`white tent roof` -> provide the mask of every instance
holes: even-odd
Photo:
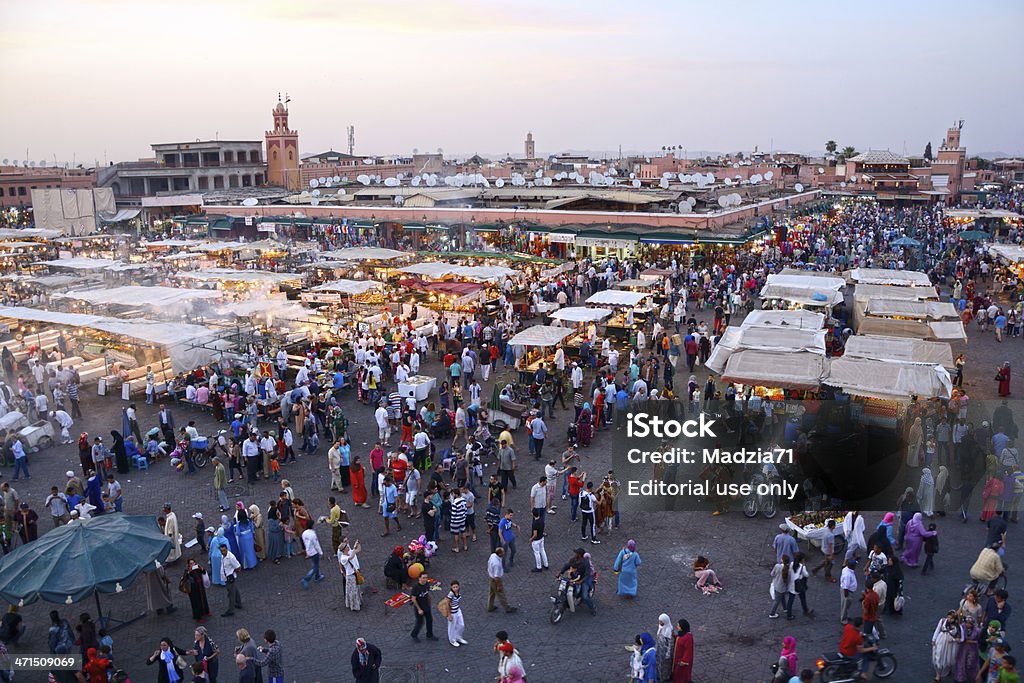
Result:
[[[826,306],[831,307],[844,302],[844,296],[841,292],[831,289],[790,285],[768,284],[762,288],[760,295],[762,299],[779,299],[804,305],[821,307]]]
[[[610,309],[600,308],[576,307],[568,307],[557,310],[549,316],[553,319],[574,322],[598,322],[610,316],[614,312]]]
[[[657,280],[643,279],[636,278],[638,279],[632,279],[622,280],[614,283],[614,287],[623,289],[632,287],[643,288],[653,288],[661,285],[661,282]]]
[[[818,389],[827,370],[827,360],[824,355],[807,352],[788,353],[756,350],[741,350],[730,356],[721,381],[790,389],[813,390]]]
[[[81,290],[68,292],[64,294],[53,294],[54,297],[68,298],[87,302],[95,305],[110,304],[161,306],[171,305],[195,299],[216,299],[221,297],[222,293],[212,290],[201,290],[165,287],[124,286],[105,289]]]
[[[848,338],[845,347],[844,358],[859,358],[882,361],[894,361],[908,363],[938,364],[948,368],[954,367],[952,349],[948,343],[926,341],[919,339],[864,335],[856,335]]]
[[[854,300],[859,301],[866,301],[873,298],[884,299],[893,299],[919,301],[921,300],[938,299],[934,287],[919,287],[892,285],[858,284],[854,291]]]
[[[933,285],[925,273],[914,271],[903,271],[879,268],[857,268],[846,272],[852,282],[859,283],[900,285],[929,287]]]
[[[948,320],[946,321],[938,321],[929,323],[930,337],[935,339],[946,340],[967,341],[967,335],[961,320]]]
[[[841,357],[832,360],[824,383],[841,389],[849,394],[883,399],[908,400],[913,394],[923,399],[932,398],[949,398],[952,386],[948,370],[937,364],[904,363],[874,359]]]
[[[142,243],[142,247],[192,247],[207,243],[207,240],[170,239],[163,239]]]
[[[948,318],[956,319],[958,316],[955,308],[951,302],[925,301],[916,301],[892,299],[870,299],[865,308],[865,313],[874,316],[894,316],[903,318],[940,320]]]
[[[382,283],[374,280],[359,280],[339,279],[334,281],[329,282],[313,287],[311,291],[319,291],[336,292],[348,295],[358,295],[376,289],[382,288]]]
[[[450,264],[439,262],[423,262],[397,269],[399,272],[418,275],[424,275],[428,277],[439,278],[449,275],[456,269],[456,266]]]
[[[586,300],[586,303],[593,304],[603,304],[617,306],[635,306],[651,295],[645,292],[637,292],[617,290],[607,290],[607,289],[595,293]]]
[[[794,328],[762,327],[752,327],[746,328],[729,326],[725,331],[706,363],[708,369],[721,375],[726,367],[729,359],[735,352],[748,349],[786,353],[809,352],[825,356],[825,331]]]
[[[90,270],[105,269],[111,266],[119,265],[121,262],[107,259],[98,259],[82,257],[67,259],[59,259],[47,261],[40,261],[35,265],[44,265],[71,269],[84,270]]]
[[[847,284],[844,278],[822,274],[799,274],[790,272],[779,274],[768,274],[766,281],[766,285],[776,285],[786,287],[795,287],[819,290],[824,289],[838,291],[842,290]]]
[[[542,326],[538,325],[526,329],[515,335],[508,343],[513,345],[530,346],[554,346],[560,342],[567,336],[572,333],[572,328],[560,327]]]
[[[745,328],[750,327],[775,327],[818,330],[824,328],[825,316],[820,313],[803,310],[755,310],[748,314],[740,325]]]
[[[209,281],[227,281],[257,283],[279,284],[285,282],[300,280],[302,275],[293,273],[278,273],[266,271],[250,270],[239,270],[227,268],[211,268],[202,270],[187,272],[180,272],[175,275],[181,278]]]
[[[334,260],[392,260],[410,256],[405,252],[382,248],[370,247],[351,247],[344,249],[323,253],[321,257]]]
[[[494,280],[510,276],[516,272],[514,269],[504,266],[458,266],[454,274],[463,278],[481,281]]]
[[[1012,263],[1017,262],[1024,262],[1024,247],[1006,244],[990,245],[989,251],[990,255]]]
[[[59,237],[62,233],[58,230],[39,228],[5,228],[0,230],[0,239],[27,239],[31,238],[50,239]]]
[[[890,318],[882,318],[868,317],[861,320],[857,328],[858,336],[869,335],[920,339],[933,339],[951,341],[966,341],[967,337],[962,321],[958,320],[937,321],[926,323],[920,320],[902,320]]]
[[[249,250],[265,250],[282,251],[288,249],[285,244],[276,240],[261,240],[253,242],[221,241],[205,242],[193,245],[192,248],[198,251],[208,252],[225,251],[239,252]]]

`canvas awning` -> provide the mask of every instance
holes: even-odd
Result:
[[[917,301],[933,299],[937,299],[935,289],[931,287],[919,287],[892,285],[858,284],[854,291],[854,301],[867,301],[871,299],[891,299]]]
[[[508,343],[512,345],[548,347],[553,346],[561,342],[564,338],[572,333],[572,329],[566,327],[534,326],[526,329],[515,335]]]
[[[166,287],[123,286],[106,289],[80,290],[68,292],[63,294],[53,294],[52,297],[74,299],[96,305],[116,304],[133,306],[137,305],[160,306],[168,306],[197,299],[216,299],[221,297],[222,293],[212,290],[201,290]]]
[[[931,342],[918,339],[864,335],[856,335],[848,338],[845,345],[844,358],[860,358],[872,360],[913,363],[937,364],[947,368],[954,368],[952,349],[948,343],[940,342]]]
[[[765,327],[735,327],[731,326],[726,329],[705,365],[713,372],[720,374],[724,372],[731,357],[736,352],[748,349],[784,353],[810,352],[825,356],[825,330],[817,330],[793,328]]]
[[[619,306],[635,306],[651,295],[645,292],[637,292],[618,290],[607,290],[607,289],[595,293],[586,300],[586,303],[591,304]]]
[[[409,253],[390,249],[371,247],[351,247],[329,252],[322,253],[323,258],[334,260],[356,260],[361,261],[370,260],[385,261],[398,259],[408,257]]]
[[[1024,262],[1024,247],[1006,244],[997,244],[989,247],[989,253],[994,257],[1010,263],[1020,263]]]
[[[842,357],[832,360],[823,383],[838,388],[851,395],[882,399],[908,401],[912,395],[922,399],[935,398],[950,398],[952,387],[949,372],[939,364],[904,363],[874,359]]]
[[[568,307],[557,310],[550,315],[550,318],[569,322],[598,322],[610,316],[614,312],[610,309],[600,308],[576,307]]]
[[[827,369],[827,360],[824,355],[807,352],[789,353],[754,350],[743,350],[735,353],[730,357],[721,378],[723,382],[730,382],[776,388],[804,390],[815,390],[819,388]]]
[[[954,319],[958,318],[957,312],[952,302],[924,301],[915,301],[892,299],[870,299],[865,307],[865,313],[870,316],[893,317],[926,320],[924,319],[939,320],[950,318]]]
[[[121,262],[107,259],[101,259],[81,257],[76,258],[51,260],[37,262],[33,265],[43,265],[68,269],[81,270],[94,270],[105,269],[119,264]]]
[[[227,268],[210,268],[202,270],[187,272],[178,272],[175,276],[181,278],[208,281],[220,281],[254,283],[277,284],[301,280],[302,275],[293,273],[279,273],[266,271],[248,270],[239,270]]]
[[[351,296],[362,294],[375,289],[380,289],[383,285],[379,281],[371,280],[358,280],[340,279],[312,287],[311,291],[335,292]]]
[[[741,323],[741,327],[776,327],[818,330],[824,326],[825,316],[820,313],[803,310],[755,310],[748,314]]]
[[[141,210],[139,209],[121,209],[113,214],[103,215],[99,216],[102,223],[115,223],[128,220],[132,220],[138,216]]]
[[[925,273],[914,271],[906,271],[878,268],[856,268],[846,272],[847,278],[856,283],[929,287],[933,285]]]
[[[822,274],[801,274],[790,272],[778,274],[769,274],[766,279],[766,284],[787,287],[793,287],[841,291],[847,284],[844,278]]]
[[[776,299],[807,306],[820,307],[832,307],[844,302],[844,295],[838,291],[821,288],[788,285],[766,284],[759,293],[762,300]]]

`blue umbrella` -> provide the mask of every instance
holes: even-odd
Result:
[[[37,540],[21,546],[0,560],[0,597],[13,605],[24,605],[42,599],[48,602],[69,604],[81,601],[94,594],[103,593],[119,592],[129,585],[141,572],[156,569],[171,551],[171,540],[160,532],[155,516],[131,516],[120,513],[111,513],[90,519],[71,522],[48,532]]]

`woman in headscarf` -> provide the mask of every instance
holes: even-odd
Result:
[[[257,505],[251,504],[248,509],[249,519],[253,526],[255,548],[257,560],[262,561],[267,560],[267,554],[266,550],[267,546],[266,528],[265,521],[262,514]]]
[[[184,670],[178,666],[178,658],[184,656],[185,651],[174,646],[170,638],[165,637],[160,640],[159,648],[147,659],[147,665],[159,664],[158,669],[158,683],[176,683],[183,680]]]
[[[242,565],[243,569],[251,569],[256,567],[258,561],[255,550],[255,546],[254,529],[243,503],[238,500],[234,527],[235,533],[241,554],[237,557]]]
[[[90,505],[95,506],[94,514],[102,514],[104,510],[104,506],[102,498],[102,494],[103,482],[98,474],[94,474],[86,480],[85,492],[86,497]]]
[[[640,556],[636,551],[636,541],[630,538],[624,548],[620,550],[612,568],[618,575],[618,583],[617,594],[621,596],[635,597],[638,589],[638,580],[637,569],[642,564]]]
[[[582,446],[589,446],[593,435],[593,417],[589,403],[585,403],[576,422],[577,432],[577,441]]]
[[[367,501],[368,496],[365,481],[365,470],[360,460],[360,456],[354,456],[350,468],[350,480],[353,504],[366,508],[370,507]]]
[[[657,659],[658,681],[671,681],[674,641],[672,622],[667,614],[662,613],[658,619],[658,627],[656,633],[656,651]]]
[[[276,506],[271,504],[267,510],[266,533],[267,542],[265,555],[267,560],[271,561],[275,564],[279,564],[281,559],[285,556],[285,541],[284,530],[280,522],[279,513]]]
[[[797,667],[798,661],[796,650],[796,639],[791,636],[786,636],[783,640],[783,647],[781,651],[778,663],[778,672],[773,680],[783,683],[787,683],[792,677],[797,676],[799,672]]]
[[[935,483],[931,468],[925,467],[922,471],[917,492],[917,497],[921,505],[921,509],[924,514],[929,517],[933,517],[934,511]]]
[[[1011,392],[1010,388],[1011,374],[1010,362],[1006,360],[1001,367],[997,369],[996,380],[998,383],[998,392],[999,396],[1004,397],[1009,396]]]
[[[978,642],[981,635],[981,629],[975,617],[968,615],[960,627],[960,644],[957,650],[954,668],[954,681],[961,682],[975,681],[980,667]]]
[[[935,478],[934,494],[935,502],[933,506],[940,515],[944,516],[947,511],[947,501],[950,491],[949,472],[947,466],[941,465]]]
[[[908,467],[915,468],[920,467],[920,453],[924,435],[922,423],[920,417],[916,417],[909,431],[907,444],[906,461]]]
[[[127,455],[123,436],[117,431],[110,431],[113,442],[111,450],[114,456],[117,471],[122,474],[130,473],[130,462]]]
[[[218,422],[225,422],[225,406],[223,398],[220,391],[215,391],[211,392],[210,401],[214,419]]]
[[[206,571],[203,567],[190,558],[187,562],[184,574],[178,586],[188,585],[188,595],[192,611],[193,619],[199,622],[211,614],[205,588],[204,578]]]
[[[935,531],[930,531],[924,526],[922,514],[919,512],[914,514],[913,518],[907,523],[904,549],[901,555],[901,559],[906,566],[911,567],[915,567],[919,566],[920,560],[920,555],[925,538],[934,536],[938,533]]]
[[[897,501],[898,513],[896,524],[899,533],[898,543],[894,548],[898,550],[902,549],[905,541],[906,531],[906,527],[913,515],[920,511],[920,506],[916,496],[915,490],[911,487],[907,487],[904,492]]]
[[[938,683],[943,678],[951,674],[956,663],[957,655],[961,634],[960,627],[957,623],[956,612],[951,609],[938,623],[933,633],[931,642],[932,648],[932,664],[935,671],[934,681]]]
[[[676,633],[674,645],[671,683],[691,683],[694,657],[694,645],[693,638],[688,621],[680,618],[677,623],[678,629]]]
[[[646,632],[639,635],[640,644],[639,647],[640,657],[640,661],[643,668],[642,678],[639,679],[640,683],[657,683],[657,662],[656,645],[654,639],[650,633]]]
[[[997,473],[993,473],[988,479],[983,489],[982,495],[984,503],[982,513],[980,518],[982,522],[986,522],[996,515],[998,504],[1004,492],[1004,483]],[[989,454],[989,458],[994,457]]]
[[[883,519],[876,528],[876,534],[880,532],[883,534],[891,546],[895,543],[895,536],[893,531],[893,527],[896,519],[894,512],[887,512],[883,517]],[[869,539],[869,545],[871,542]]]
[[[222,515],[222,522],[221,527],[223,534],[229,545],[229,549],[241,562],[241,553],[234,527],[226,515]]]
[[[525,683],[525,679],[524,677],[525,673],[522,666],[514,664],[508,667],[508,675],[503,679],[501,683]]]
[[[208,533],[212,532],[213,534],[209,541],[209,552],[208,557],[210,564],[210,579],[212,584],[224,586],[225,584],[221,576],[221,563],[222,557],[219,548],[227,545],[230,551],[230,546],[224,535],[224,528],[219,528],[213,531],[212,527],[206,529]]]

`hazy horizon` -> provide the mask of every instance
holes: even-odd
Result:
[[[947,0],[927,4],[864,2],[854,7],[799,1],[778,5],[687,5],[659,0],[626,9],[575,0],[508,4],[479,0],[320,3],[259,0],[148,0],[55,0],[45,3],[9,2],[0,5],[0,83],[9,101],[0,112],[0,158],[86,163],[130,160],[151,155],[150,144],[200,139],[262,140],[279,92],[291,95],[291,126],[299,130],[301,154],[347,149],[346,126],[356,126],[356,154],[390,155],[445,150],[445,155],[522,155],[524,134],[532,130],[539,152],[624,149],[652,153],[669,144],[695,150],[815,152],[832,138],[840,145],[921,154],[929,140],[936,150],[947,127],[964,118],[963,144],[973,154],[1024,151],[1021,111],[1024,2],[989,0],[966,6]]]

